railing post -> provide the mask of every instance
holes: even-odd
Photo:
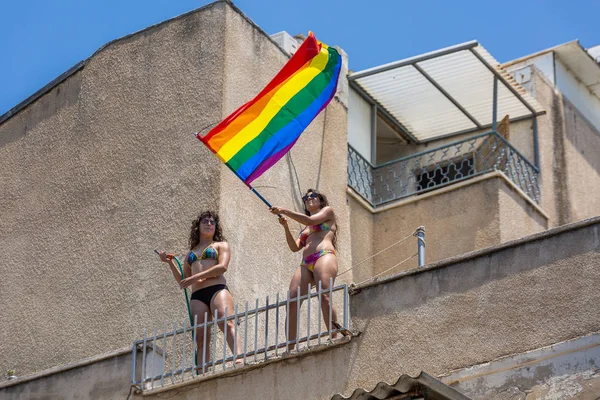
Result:
[[[135,341],[134,340],[132,347],[132,365],[131,382],[131,386],[135,385],[136,383],[136,366],[137,350],[137,346]]]
[[[495,74],[494,76],[493,83],[493,100],[492,121],[492,129],[493,131],[497,131],[497,119],[498,97],[498,78]]]
[[[539,145],[538,136],[538,131],[537,118],[538,117],[534,116],[532,124],[533,135],[534,159],[534,163],[535,167],[539,169],[540,167]]]
[[[421,267],[425,265],[425,230],[424,226],[421,226],[417,228],[415,235],[417,237],[418,247],[418,266]]]

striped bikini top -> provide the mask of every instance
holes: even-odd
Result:
[[[187,260],[190,265],[195,261],[199,259],[203,260],[204,259],[213,259],[217,260],[218,258],[218,252],[214,246],[213,247],[213,243],[210,244],[210,245],[205,248],[202,252],[200,257],[198,258],[196,254],[192,251],[191,250],[188,256],[188,260]]]
[[[303,248],[306,244],[307,239],[312,233],[331,230],[331,226],[325,222],[322,223],[318,225],[308,226],[306,227],[309,229],[303,231],[299,238],[300,240],[300,244]]]

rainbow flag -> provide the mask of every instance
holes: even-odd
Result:
[[[341,56],[336,50],[318,41],[311,32],[308,37],[272,81],[253,99],[231,114],[203,137],[197,132],[196,137],[200,140],[228,166],[248,186],[287,153],[296,142],[301,134],[311,122],[327,105],[335,94],[341,67]]]

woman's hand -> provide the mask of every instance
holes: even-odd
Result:
[[[282,226],[286,227],[288,226],[288,222],[286,218],[282,216],[282,217],[279,218],[279,222]]]
[[[160,260],[163,262],[168,262],[169,260],[169,258],[166,252],[166,251],[162,250],[164,251],[160,251],[159,254]]]
[[[287,210],[283,208],[275,206],[273,206],[270,208],[270,212],[273,214],[278,215],[278,214],[285,215],[285,214]]]
[[[181,280],[179,284],[181,289],[185,289],[189,287],[194,283],[202,281],[202,279],[194,279],[186,278],[182,280]]]

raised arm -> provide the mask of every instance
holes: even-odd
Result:
[[[335,218],[333,209],[329,206],[324,207],[316,213],[310,216],[290,210],[274,206],[269,210],[274,214],[280,214],[285,215],[298,222],[305,225],[317,225],[329,220],[334,220]]]

